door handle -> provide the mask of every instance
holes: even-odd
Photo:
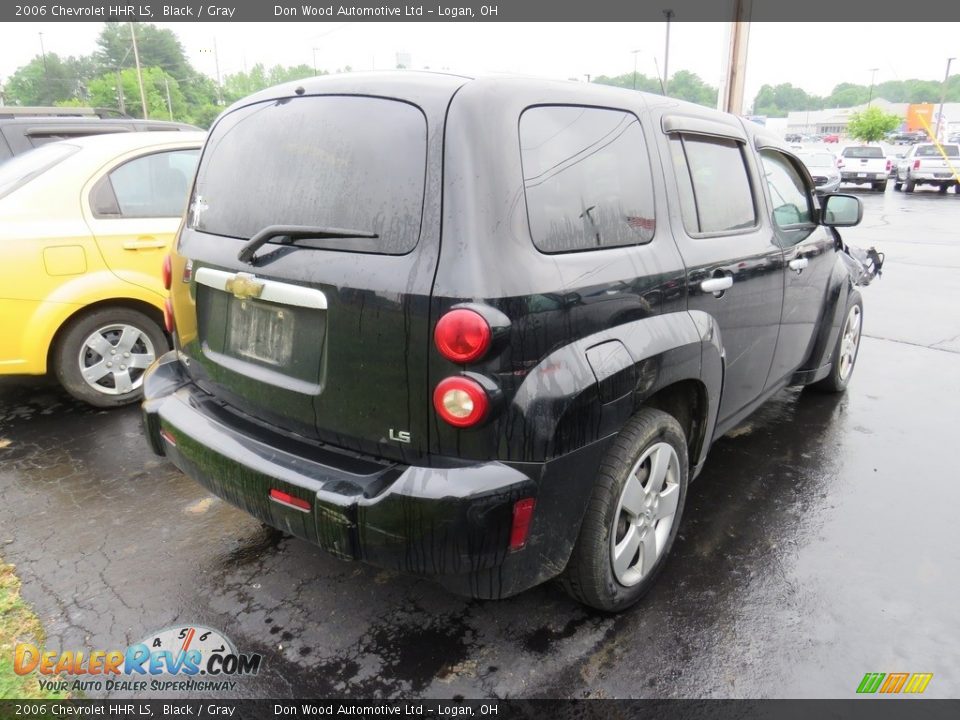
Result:
[[[142,237],[135,240],[130,240],[124,241],[122,246],[124,250],[157,249],[167,247],[167,241],[149,237]]]
[[[718,294],[732,287],[733,283],[733,277],[728,275],[729,276],[715,277],[704,280],[700,283],[700,289],[705,293],[711,293]]]
[[[788,262],[788,266],[799,274],[808,266],[809,262],[807,258],[803,257],[798,257]]]

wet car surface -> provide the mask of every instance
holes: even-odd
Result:
[[[238,680],[235,696],[246,697],[851,697],[865,672],[933,672],[925,697],[956,697],[960,691],[960,636],[956,608],[960,571],[960,491],[955,468],[956,420],[960,415],[960,249],[956,241],[960,197],[923,190],[907,195],[890,191],[882,195],[857,190],[865,205],[864,223],[842,234],[851,244],[875,245],[887,255],[883,279],[864,291],[865,334],[853,382],[842,398],[786,389],[713,447],[702,475],[692,484],[676,548],[654,590],[635,608],[616,617],[587,611],[549,584],[504,601],[478,601],[455,597],[430,582],[336,560],[310,544],[280,534],[212,496],[147,449],[136,408],[104,412],[75,403],[50,381],[7,379],[0,384],[0,555],[17,566],[24,596],[44,622],[48,649],[120,649],[158,628],[197,622],[223,630],[240,651],[266,655],[259,676]]]

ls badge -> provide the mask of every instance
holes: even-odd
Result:
[[[389,438],[394,441],[410,444],[411,440],[411,433],[407,431],[395,431],[392,427],[389,431]]]

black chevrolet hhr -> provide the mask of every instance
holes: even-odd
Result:
[[[619,611],[648,591],[677,537],[689,481],[703,468],[711,443],[786,385],[811,384],[834,393],[846,389],[857,357],[863,316],[857,275],[833,227],[859,223],[861,203],[848,195],[817,198],[805,167],[765,130],[731,115],[654,95],[570,82],[403,72],[322,77],[265,90],[234,105],[215,122],[203,150],[186,218],[163,272],[170,292],[166,318],[176,346],[144,375],[144,423],[152,447],[215,494],[262,520],[343,558],[434,578],[454,592],[481,598],[503,598],[557,576],[572,596],[596,608]]]

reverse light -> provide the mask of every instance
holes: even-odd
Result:
[[[481,422],[486,416],[490,406],[490,402],[486,392],[480,384],[472,379],[460,376],[454,376],[442,380],[437,386],[434,392],[433,398],[435,410],[442,419],[455,427],[464,428],[473,426]]]
[[[308,513],[311,509],[310,503],[307,501],[289,494],[277,489],[271,489],[269,495],[272,500],[282,505]]]
[[[163,285],[166,290],[170,290],[172,282],[172,264],[171,255],[167,254],[164,258],[162,266],[162,275]]]
[[[522,549],[525,545],[527,540],[535,506],[535,498],[526,498],[517,501],[514,505],[513,512],[513,517],[509,545],[509,550],[514,551]]]
[[[172,335],[175,328],[175,323],[172,302],[171,298],[167,297],[164,302],[164,323],[167,333]]]
[[[491,345],[492,334],[490,326],[486,319],[475,311],[463,308],[456,308],[441,317],[435,329],[434,338],[436,347],[446,359],[459,363],[468,363],[483,356]]]

